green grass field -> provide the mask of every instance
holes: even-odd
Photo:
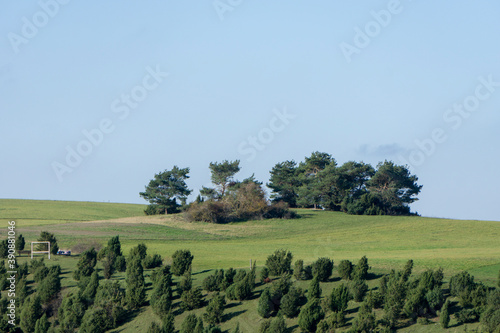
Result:
[[[444,267],[446,278],[461,270],[467,270],[479,280],[491,286],[496,282],[500,265],[500,222],[468,221],[414,217],[353,216],[335,212],[298,210],[301,219],[252,221],[220,225],[184,222],[181,215],[163,216],[146,216],[142,213],[146,205],[74,202],[12,200],[0,200],[0,231],[0,238],[6,238],[8,220],[16,220],[16,232],[24,235],[28,246],[44,230],[55,234],[60,248],[74,250],[106,243],[111,236],[119,235],[124,252],[141,242],[147,245],[149,253],[159,253],[169,262],[171,253],[178,249],[190,249],[194,257],[193,268],[195,284],[200,284],[210,269],[232,267],[237,268],[248,267],[250,259],[257,260],[257,266],[263,265],[268,255],[278,248],[288,248],[294,255],[294,259],[302,259],[308,264],[320,257],[330,257],[337,263],[344,258],[355,262],[365,254],[374,273],[383,273],[392,268],[401,268],[408,259],[413,259],[415,263],[414,273],[429,268]],[[224,329],[233,328],[237,321],[245,332],[254,332],[260,320],[256,313],[257,299],[251,301],[229,302]],[[149,307],[144,307],[133,318],[114,332],[144,332],[152,320],[157,320]],[[62,283],[66,293],[77,284],[70,278],[78,258],[56,257],[52,261],[61,265],[64,273]],[[415,332],[442,331],[438,325],[413,325],[401,331]],[[323,296],[338,282],[323,285]],[[297,319],[286,319],[290,327],[297,327]],[[462,332],[464,325],[450,328],[449,332]],[[178,328],[186,314],[179,314],[176,318]],[[369,281],[370,287],[378,286],[378,280]],[[309,281],[298,283],[306,289]],[[354,310],[360,305],[352,302],[351,306]],[[115,275],[119,279],[123,279],[124,275]],[[299,332],[297,328],[289,332]],[[24,256],[20,261],[27,260]]]

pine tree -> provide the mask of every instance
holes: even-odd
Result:
[[[140,258],[131,258],[131,262],[127,266],[127,274],[126,281],[127,285],[126,292],[126,302],[127,306],[131,309],[136,309],[140,307],[144,302],[146,297],[142,263],[141,264]]]
[[[196,315],[194,314],[189,314],[184,320],[181,325],[180,333],[191,333],[195,331],[196,326],[198,322],[198,319]]]
[[[197,321],[197,323],[195,329],[193,333],[202,333],[204,332],[204,328],[203,321],[201,317],[199,317]]]
[[[257,310],[258,314],[262,317],[264,318],[268,318],[271,314],[272,310],[271,299],[269,288],[266,288],[262,293],[259,299]]]
[[[216,324],[221,323],[224,310],[224,307],[226,303],[223,295],[215,294],[213,298],[210,301],[207,307],[206,308],[206,312],[204,315],[205,320],[210,324]]]
[[[175,318],[172,312],[168,312],[168,313],[162,320],[163,326],[163,332],[166,333],[174,333],[175,331],[175,327],[174,322],[175,324]]]
[[[308,292],[308,299],[310,300],[315,298],[319,298],[321,297],[321,293],[322,291],[319,284],[319,280],[318,276],[314,276],[314,277],[310,284]]]
[[[359,261],[357,265],[354,267],[354,271],[353,274],[355,279],[366,280],[368,273],[369,268],[370,268],[368,264],[368,260],[365,255]]]
[[[298,319],[299,326],[303,331],[308,332],[315,332],[317,325],[324,317],[324,313],[320,305],[319,299],[313,297],[307,304],[303,306],[300,312]]]
[[[50,323],[48,322],[46,314],[43,314],[41,318],[37,320],[36,324],[35,325],[35,333],[47,333],[48,330],[50,326]]]
[[[15,246],[17,251],[18,251],[18,256],[20,256],[20,252],[25,249],[25,240],[22,234],[19,234],[19,235],[16,240]]]
[[[85,289],[82,294],[82,296],[88,304],[93,304],[94,300],[97,290],[99,286],[99,279],[97,271],[94,271],[91,276],[89,281]]]
[[[279,313],[278,316],[272,319],[269,327],[268,332],[277,333],[285,333],[287,328],[285,320]]]
[[[450,321],[449,306],[449,300],[447,299],[441,309],[440,314],[440,322],[442,327],[446,329],[448,326]]]
[[[32,332],[35,330],[35,326],[37,321],[42,315],[42,307],[40,297],[35,294],[29,297],[25,302],[22,309],[20,316],[20,326],[24,332]]]

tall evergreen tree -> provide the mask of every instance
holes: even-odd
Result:
[[[126,291],[126,302],[127,306],[131,309],[135,309],[140,307],[144,303],[146,295],[145,290],[145,284],[142,264],[140,258],[133,257],[129,263],[127,264],[126,281],[127,286]]]
[[[260,297],[258,302],[257,311],[260,316],[264,318],[268,318],[271,314],[272,310],[271,300],[271,296],[269,288],[265,288]]]
[[[297,207],[297,192],[300,182],[297,172],[297,166],[295,161],[284,161],[286,162],[277,163],[270,172],[270,181],[267,185],[272,191],[271,197],[274,202],[282,201],[286,202],[291,208]]]
[[[20,256],[20,252],[25,249],[25,240],[22,234],[19,234],[16,240],[16,244],[15,244],[17,252],[18,252],[18,256]]]
[[[34,332],[36,323],[38,319],[42,317],[42,307],[40,298],[37,294],[33,294],[26,300],[22,308],[20,315],[20,323],[21,329],[25,332]]]

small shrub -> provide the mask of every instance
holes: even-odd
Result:
[[[350,291],[353,297],[354,301],[359,302],[363,301],[364,295],[365,297],[367,290],[368,292],[368,286],[364,280],[356,279],[350,282]]]
[[[216,324],[221,323],[224,310],[224,307],[226,303],[225,299],[223,295],[216,294],[209,302],[206,308],[206,311],[204,315],[204,319],[210,324]]]
[[[331,295],[326,298],[326,304],[329,309],[334,312],[342,312],[346,310],[348,306],[348,303],[351,298],[348,288],[342,283],[337,287],[333,289]]]
[[[143,265],[145,269],[152,269],[158,267],[160,267],[162,264],[162,259],[160,255],[158,254],[154,254],[153,256],[149,255],[146,256],[143,261]]]
[[[261,270],[260,275],[260,280],[263,284],[269,277],[269,269],[266,267],[265,267]]]
[[[454,314],[456,318],[458,323],[462,324],[467,323],[471,323],[475,322],[479,320],[479,314],[477,310],[475,309],[462,309]]]
[[[185,310],[187,311],[195,309],[201,308],[203,304],[203,300],[202,291],[200,287],[199,287],[186,291],[184,291],[181,296],[181,307]]]
[[[273,255],[268,256],[266,261],[266,265],[269,270],[269,274],[273,276],[281,275],[287,273],[291,271],[291,264],[293,257],[292,252],[282,249],[280,250],[276,250]]]
[[[262,293],[259,299],[257,308],[257,312],[260,316],[264,318],[268,318],[270,316],[273,309],[271,302],[271,296],[269,288],[266,288]]]
[[[442,327],[446,329],[448,326],[450,321],[449,306],[449,300],[446,300],[446,301],[441,309],[440,314],[440,320],[439,318]]]
[[[337,269],[339,274],[341,278],[345,280],[349,280],[351,279],[351,275],[353,271],[353,264],[348,260],[341,260],[341,262],[339,264]]]
[[[183,275],[185,271],[189,269],[190,266],[191,268],[192,261],[194,257],[189,250],[177,250],[172,256],[172,260],[173,260],[171,269],[173,274],[177,276],[179,276]]]
[[[319,258],[316,262],[314,262],[312,266],[312,270],[313,276],[317,276],[320,282],[327,282],[329,278],[332,274],[333,268],[333,261],[328,258],[324,257],[323,258]]]
[[[354,279],[366,280],[368,275],[368,271],[370,268],[368,264],[368,259],[364,255],[358,262],[358,264],[354,267],[353,276]]]

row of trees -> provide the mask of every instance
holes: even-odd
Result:
[[[379,163],[376,169],[367,163],[350,161],[338,166],[337,162],[329,153],[315,152],[298,164],[294,161],[287,161],[276,164],[270,172],[271,176],[267,186],[272,189],[271,197],[276,201],[284,201],[291,207],[319,207],[330,210],[343,211],[350,214],[385,215],[402,215],[410,213],[409,205],[416,200],[422,186],[417,184],[418,177],[411,175],[407,167],[398,165],[388,161]]]
[[[219,223],[223,222],[256,218],[293,217],[287,207],[312,207],[345,212],[351,214],[382,215],[410,215],[409,205],[416,200],[423,186],[417,184],[418,178],[410,173],[407,167],[387,161],[379,163],[376,169],[367,163],[350,161],[338,166],[336,160],[328,153],[314,152],[302,162],[287,161],[276,164],[270,172],[270,180],[267,186],[272,190],[271,197],[273,205],[267,200],[262,184],[252,176],[242,181],[235,180],[235,176],[240,170],[239,160],[233,161],[213,162],[209,165],[213,187],[202,187],[194,203],[186,205],[187,198],[193,192],[187,186],[189,168],[181,168],[174,166],[172,170],[166,170],[155,175],[140,196],[150,202],[145,214],[176,213],[183,208],[188,211],[188,219]]]
[[[101,280],[95,262],[123,257],[119,237],[112,237],[104,249],[97,252],[92,248],[81,254],[74,275],[78,287],[61,300],[60,265],[47,266],[42,258],[17,266],[16,304],[21,308],[17,321],[23,332],[102,332],[119,326],[134,311],[147,304],[144,268],[152,268],[150,275],[152,287],[149,303],[160,322],[153,322],[147,332],[169,333],[175,331],[175,315],[184,311],[206,308],[202,315],[188,314],[180,327],[180,332],[221,332],[219,325],[224,319],[226,299],[244,302],[254,298],[257,276],[255,260],[251,270],[219,269],[204,279],[199,287],[193,286],[192,265],[194,257],[189,250],[178,250],[172,256],[172,265],[163,265],[161,261],[155,263],[144,244],[133,247],[125,258],[125,288],[117,280],[107,279]],[[300,259],[293,262],[293,254],[289,251],[281,249],[268,256],[259,278],[264,287],[257,304],[257,313],[263,318],[258,332],[284,332],[288,329],[284,318],[298,317],[298,324],[303,332],[327,333],[346,326],[346,312],[351,301],[361,304],[350,328],[351,332],[389,331],[411,321],[425,324],[429,317],[439,316],[440,323],[445,328],[449,326],[451,314],[461,323],[480,321],[485,332],[495,332],[500,325],[500,289],[488,288],[465,271],[451,277],[448,289],[443,289],[443,269],[425,271],[418,275],[412,274],[413,261],[409,260],[402,270],[394,270],[380,279],[378,288],[369,289],[367,282],[370,277],[368,259],[364,256],[355,264],[347,260],[340,261],[336,270],[343,281],[324,296],[321,284],[331,282],[334,265],[333,259],[322,257],[308,266]],[[0,332],[15,332],[16,328],[7,323],[6,315],[8,300],[4,296],[0,301]],[[305,290],[295,285],[295,281],[310,280],[309,287]],[[5,281],[6,271],[4,263],[0,262],[0,281]],[[373,309],[380,309],[384,315],[378,321]],[[2,291],[9,287],[8,283],[2,282]],[[180,300],[174,305],[174,291]],[[173,275],[178,276],[178,283],[173,283]],[[27,279],[29,273],[32,277],[32,282]],[[240,332],[239,325],[233,332]]]

